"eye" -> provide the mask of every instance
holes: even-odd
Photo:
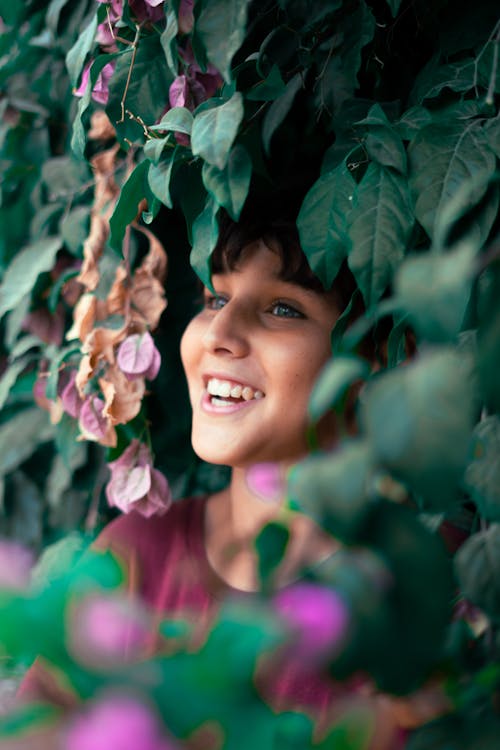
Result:
[[[272,314],[278,317],[293,318],[305,318],[304,314],[290,304],[286,302],[282,301],[277,301],[272,304],[270,309]]]
[[[222,309],[228,300],[224,297],[219,295],[211,295],[209,294],[204,296],[204,305],[206,309],[216,311]]]

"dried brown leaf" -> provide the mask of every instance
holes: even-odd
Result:
[[[103,415],[109,418],[111,425],[124,424],[130,421],[139,413],[142,401],[145,391],[145,382],[143,378],[138,378],[130,380],[125,376],[117,366],[110,366],[107,371],[105,377],[99,379],[99,384],[105,400],[105,406],[103,410]]]
[[[108,140],[115,137],[116,133],[112,124],[104,110],[96,110],[91,117],[91,126],[87,134],[89,139],[96,140]]]
[[[130,291],[127,284],[127,271],[123,263],[116,268],[115,278],[112,285],[106,300],[107,311],[109,315],[116,314],[126,315],[129,304]]]
[[[73,311],[73,324],[66,336],[67,340],[79,339],[83,342],[87,337],[92,329],[96,319],[96,307],[97,301],[95,296],[88,292],[80,297]]]
[[[77,281],[84,285],[90,291],[94,290],[97,286],[100,279],[98,265],[98,261],[102,254],[109,234],[109,223],[100,213],[93,213],[91,217],[90,232],[83,246],[83,252],[84,258],[80,272],[77,277]]]
[[[165,298],[163,284],[144,269],[140,268],[135,271],[132,281],[131,296],[131,307],[132,319],[136,326],[146,325],[150,329],[155,329],[158,325],[162,313],[168,304]]]
[[[163,283],[166,276],[168,261],[167,255],[162,243],[151,231],[137,224],[135,228],[146,236],[149,242],[149,250],[139,267]]]

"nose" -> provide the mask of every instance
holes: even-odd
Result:
[[[228,301],[211,319],[203,335],[203,345],[208,352],[235,357],[245,357],[249,350],[249,320],[243,309],[234,301]]]

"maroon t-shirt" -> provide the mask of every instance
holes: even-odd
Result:
[[[135,512],[118,517],[107,526],[96,540],[94,547],[112,551],[123,563],[126,575],[127,587],[131,594],[138,596],[160,617],[184,617],[195,623],[201,632],[206,632],[222,600],[228,596],[253,597],[228,586],[215,572],[208,561],[204,541],[206,497],[190,498],[174,503],[166,514],[147,519]],[[276,710],[301,710],[311,715],[323,731],[347,708],[355,704],[362,711],[377,712],[376,724],[380,724],[380,708],[357,679],[349,685],[336,683],[318,672],[313,672],[288,652],[287,657],[267,667],[265,661],[260,665],[255,678],[257,689],[265,700]],[[43,668],[35,664],[24,679],[20,693],[26,697],[62,702],[57,696],[57,686]],[[380,731],[388,738],[381,746],[386,750],[399,750],[403,736],[387,714]]]

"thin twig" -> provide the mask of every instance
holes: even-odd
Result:
[[[140,37],[141,29],[141,25],[136,25],[136,32],[134,40],[132,44],[132,57],[127,76],[124,92],[120,103],[121,111],[121,118],[116,122],[123,123],[125,119],[125,103],[129,88],[131,80],[132,73],[135,63],[138,48],[138,44]]]

